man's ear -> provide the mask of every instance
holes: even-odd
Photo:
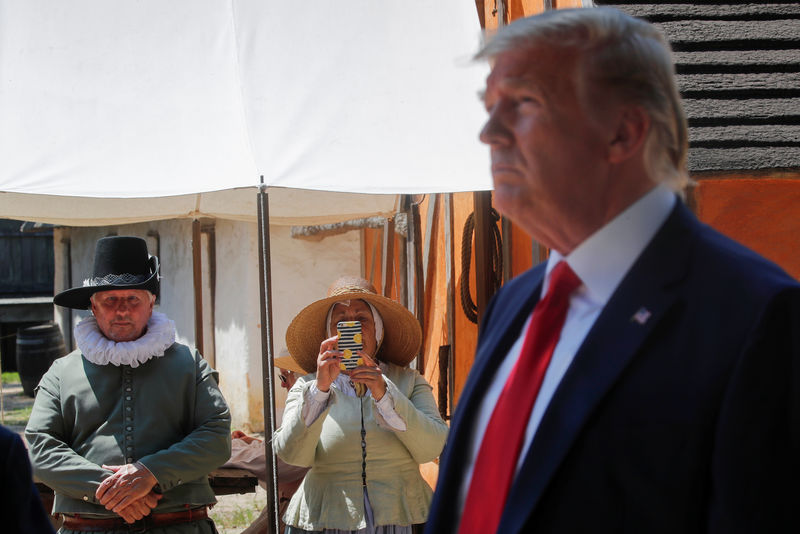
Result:
[[[617,117],[617,127],[609,147],[609,162],[614,163],[620,163],[628,159],[639,151],[643,146],[650,130],[651,120],[646,111],[640,106],[622,106]]]

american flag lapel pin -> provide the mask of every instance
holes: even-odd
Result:
[[[631,318],[631,321],[638,323],[640,325],[644,325],[648,321],[652,314],[647,308],[643,307],[636,311]]]

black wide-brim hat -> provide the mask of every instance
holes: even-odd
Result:
[[[148,254],[146,241],[142,238],[129,236],[112,236],[99,239],[96,245],[92,276],[83,282],[83,286],[66,290],[55,296],[53,301],[56,305],[76,309],[88,309],[90,305],[90,297],[96,292],[112,290],[145,289],[158,296],[159,286],[159,269],[158,258]]]

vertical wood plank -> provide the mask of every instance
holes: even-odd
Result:
[[[455,318],[456,307],[455,302],[456,269],[455,264],[454,239],[454,216],[453,193],[447,193],[444,198],[444,217],[445,251],[446,261],[445,265],[446,293],[446,325],[447,343],[450,347],[450,354],[455,354],[456,347]],[[448,380],[448,393],[447,397],[449,402],[448,412],[452,414],[454,406],[454,357],[450,357],[447,368]]]
[[[394,275],[394,255],[395,237],[394,218],[387,218],[384,227],[384,239],[383,268],[383,295],[389,298],[392,298],[392,290]]]
[[[491,252],[489,246],[489,234],[492,222],[490,213],[491,207],[491,192],[485,191],[473,193],[474,205],[474,211],[475,245],[474,249],[475,265],[475,283],[478,324],[480,324],[484,312],[493,293],[492,281],[490,272],[491,266]]]

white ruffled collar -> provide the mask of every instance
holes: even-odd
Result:
[[[165,352],[175,341],[176,332],[174,322],[168,318],[165,314],[154,311],[149,319],[145,334],[136,340],[128,342],[115,342],[105,337],[99,329],[95,317],[91,316],[85,318],[75,326],[74,331],[76,343],[86,359],[98,365],[106,365],[110,363],[116,366],[129,365],[134,368],[154,357],[162,357]]]

